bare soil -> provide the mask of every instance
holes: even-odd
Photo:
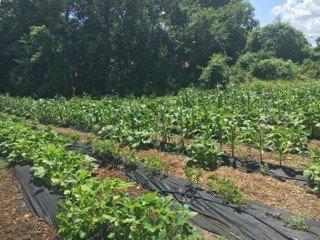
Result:
[[[47,225],[44,221],[35,216],[31,215],[23,201],[19,182],[15,178],[10,170],[4,169],[0,171],[0,239],[3,240],[57,240],[58,236],[57,232],[52,228]]]

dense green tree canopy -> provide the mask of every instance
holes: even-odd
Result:
[[[257,52],[267,49],[272,51],[275,56],[299,62],[307,57],[309,46],[303,34],[286,24],[279,23],[251,32],[259,26],[254,17],[254,10],[251,4],[246,0],[94,0],[0,0],[0,92],[8,92],[19,95],[35,95],[43,97],[51,97],[57,94],[67,95],[87,93],[96,95],[117,93],[122,94],[161,94],[174,91],[196,83],[202,71],[207,65],[213,54],[223,54],[229,59],[227,64],[232,64],[247,50]]]
[[[124,94],[163,93],[187,86],[199,77],[201,71],[213,53],[224,53],[235,60],[244,49],[247,36],[257,24],[254,19],[252,6],[245,0],[221,0],[217,1],[203,0],[86,0],[1,0],[0,5],[0,91],[8,91],[15,94],[28,95],[33,94],[50,97],[56,94],[70,95],[74,93],[88,93],[101,94],[114,92]]]
[[[276,57],[281,58],[285,60],[291,60],[295,62],[300,62],[307,58],[309,54],[310,49],[310,45],[307,40],[303,33],[297,30],[289,24],[280,22],[277,22],[260,29],[253,31],[248,38],[246,50],[248,51],[257,52],[262,51],[266,52],[270,52]]]

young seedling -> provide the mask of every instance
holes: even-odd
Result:
[[[167,174],[170,167],[169,164],[162,162],[155,156],[149,156],[151,157],[144,158],[142,161],[143,164],[149,172],[154,173]]]
[[[270,168],[268,164],[266,163],[261,163],[260,162],[259,167],[262,173],[266,173]]]
[[[291,227],[300,231],[308,231],[309,229],[309,227],[307,223],[304,218],[297,216],[294,216],[284,219],[287,224]]]
[[[263,150],[267,147],[269,136],[269,130],[267,126],[263,124],[259,124],[255,126],[251,134],[252,141],[257,148],[258,146],[259,151],[260,163],[261,165],[263,162]]]
[[[283,129],[283,131],[280,129],[276,129],[272,136],[272,137],[274,141],[273,142],[274,147],[276,152],[278,153],[278,157],[280,166],[282,165],[284,156],[287,152],[288,151],[289,151],[292,144],[291,142],[287,140],[287,137]]]
[[[315,191],[319,191],[320,189],[320,148],[316,148],[312,150],[310,154],[311,159],[311,163],[308,165],[304,171],[304,175],[314,180],[316,184],[315,185]]]
[[[198,186],[200,181],[200,180],[203,175],[203,169],[194,167],[186,167],[188,166],[184,167],[184,171],[188,179],[189,183],[189,187],[191,188],[195,188],[197,184]]]
[[[206,184],[207,188],[217,194],[224,204],[234,204],[241,205],[245,203],[245,200],[243,192],[237,187],[235,182],[233,181],[224,179],[220,180],[216,174],[212,174]]]

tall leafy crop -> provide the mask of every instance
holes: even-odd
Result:
[[[21,117],[25,117],[45,123],[57,124],[63,126],[70,126],[85,130],[97,132],[106,139],[112,139],[134,148],[146,148],[154,146],[159,138],[163,143],[173,142],[178,138],[180,147],[185,147],[186,143],[192,141],[200,135],[210,135],[221,144],[226,142],[230,147],[234,156],[236,145],[240,143],[248,144],[258,148],[261,152],[264,148],[275,149],[282,158],[284,154],[291,152],[303,153],[307,148],[307,139],[320,136],[320,83],[315,81],[289,83],[276,81],[278,82],[254,82],[235,86],[231,86],[224,90],[219,89],[212,91],[201,91],[190,89],[182,91],[175,96],[131,98],[106,97],[98,100],[87,97],[66,99],[58,98],[47,100],[36,100],[29,98],[14,98],[5,95],[0,97],[0,110]],[[268,130],[264,132],[260,125],[264,125]]]

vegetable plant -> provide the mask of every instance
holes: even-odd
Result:
[[[215,167],[220,159],[222,154],[222,152],[215,142],[207,136],[203,134],[203,136],[197,138],[193,143],[188,146],[187,151],[187,155],[190,159],[192,161],[198,164],[209,167]]]
[[[197,185],[199,185],[200,180],[203,175],[204,172],[202,168],[193,167],[189,167],[185,166],[184,169],[184,171],[186,175],[189,182],[189,187],[193,188],[194,187]]]

